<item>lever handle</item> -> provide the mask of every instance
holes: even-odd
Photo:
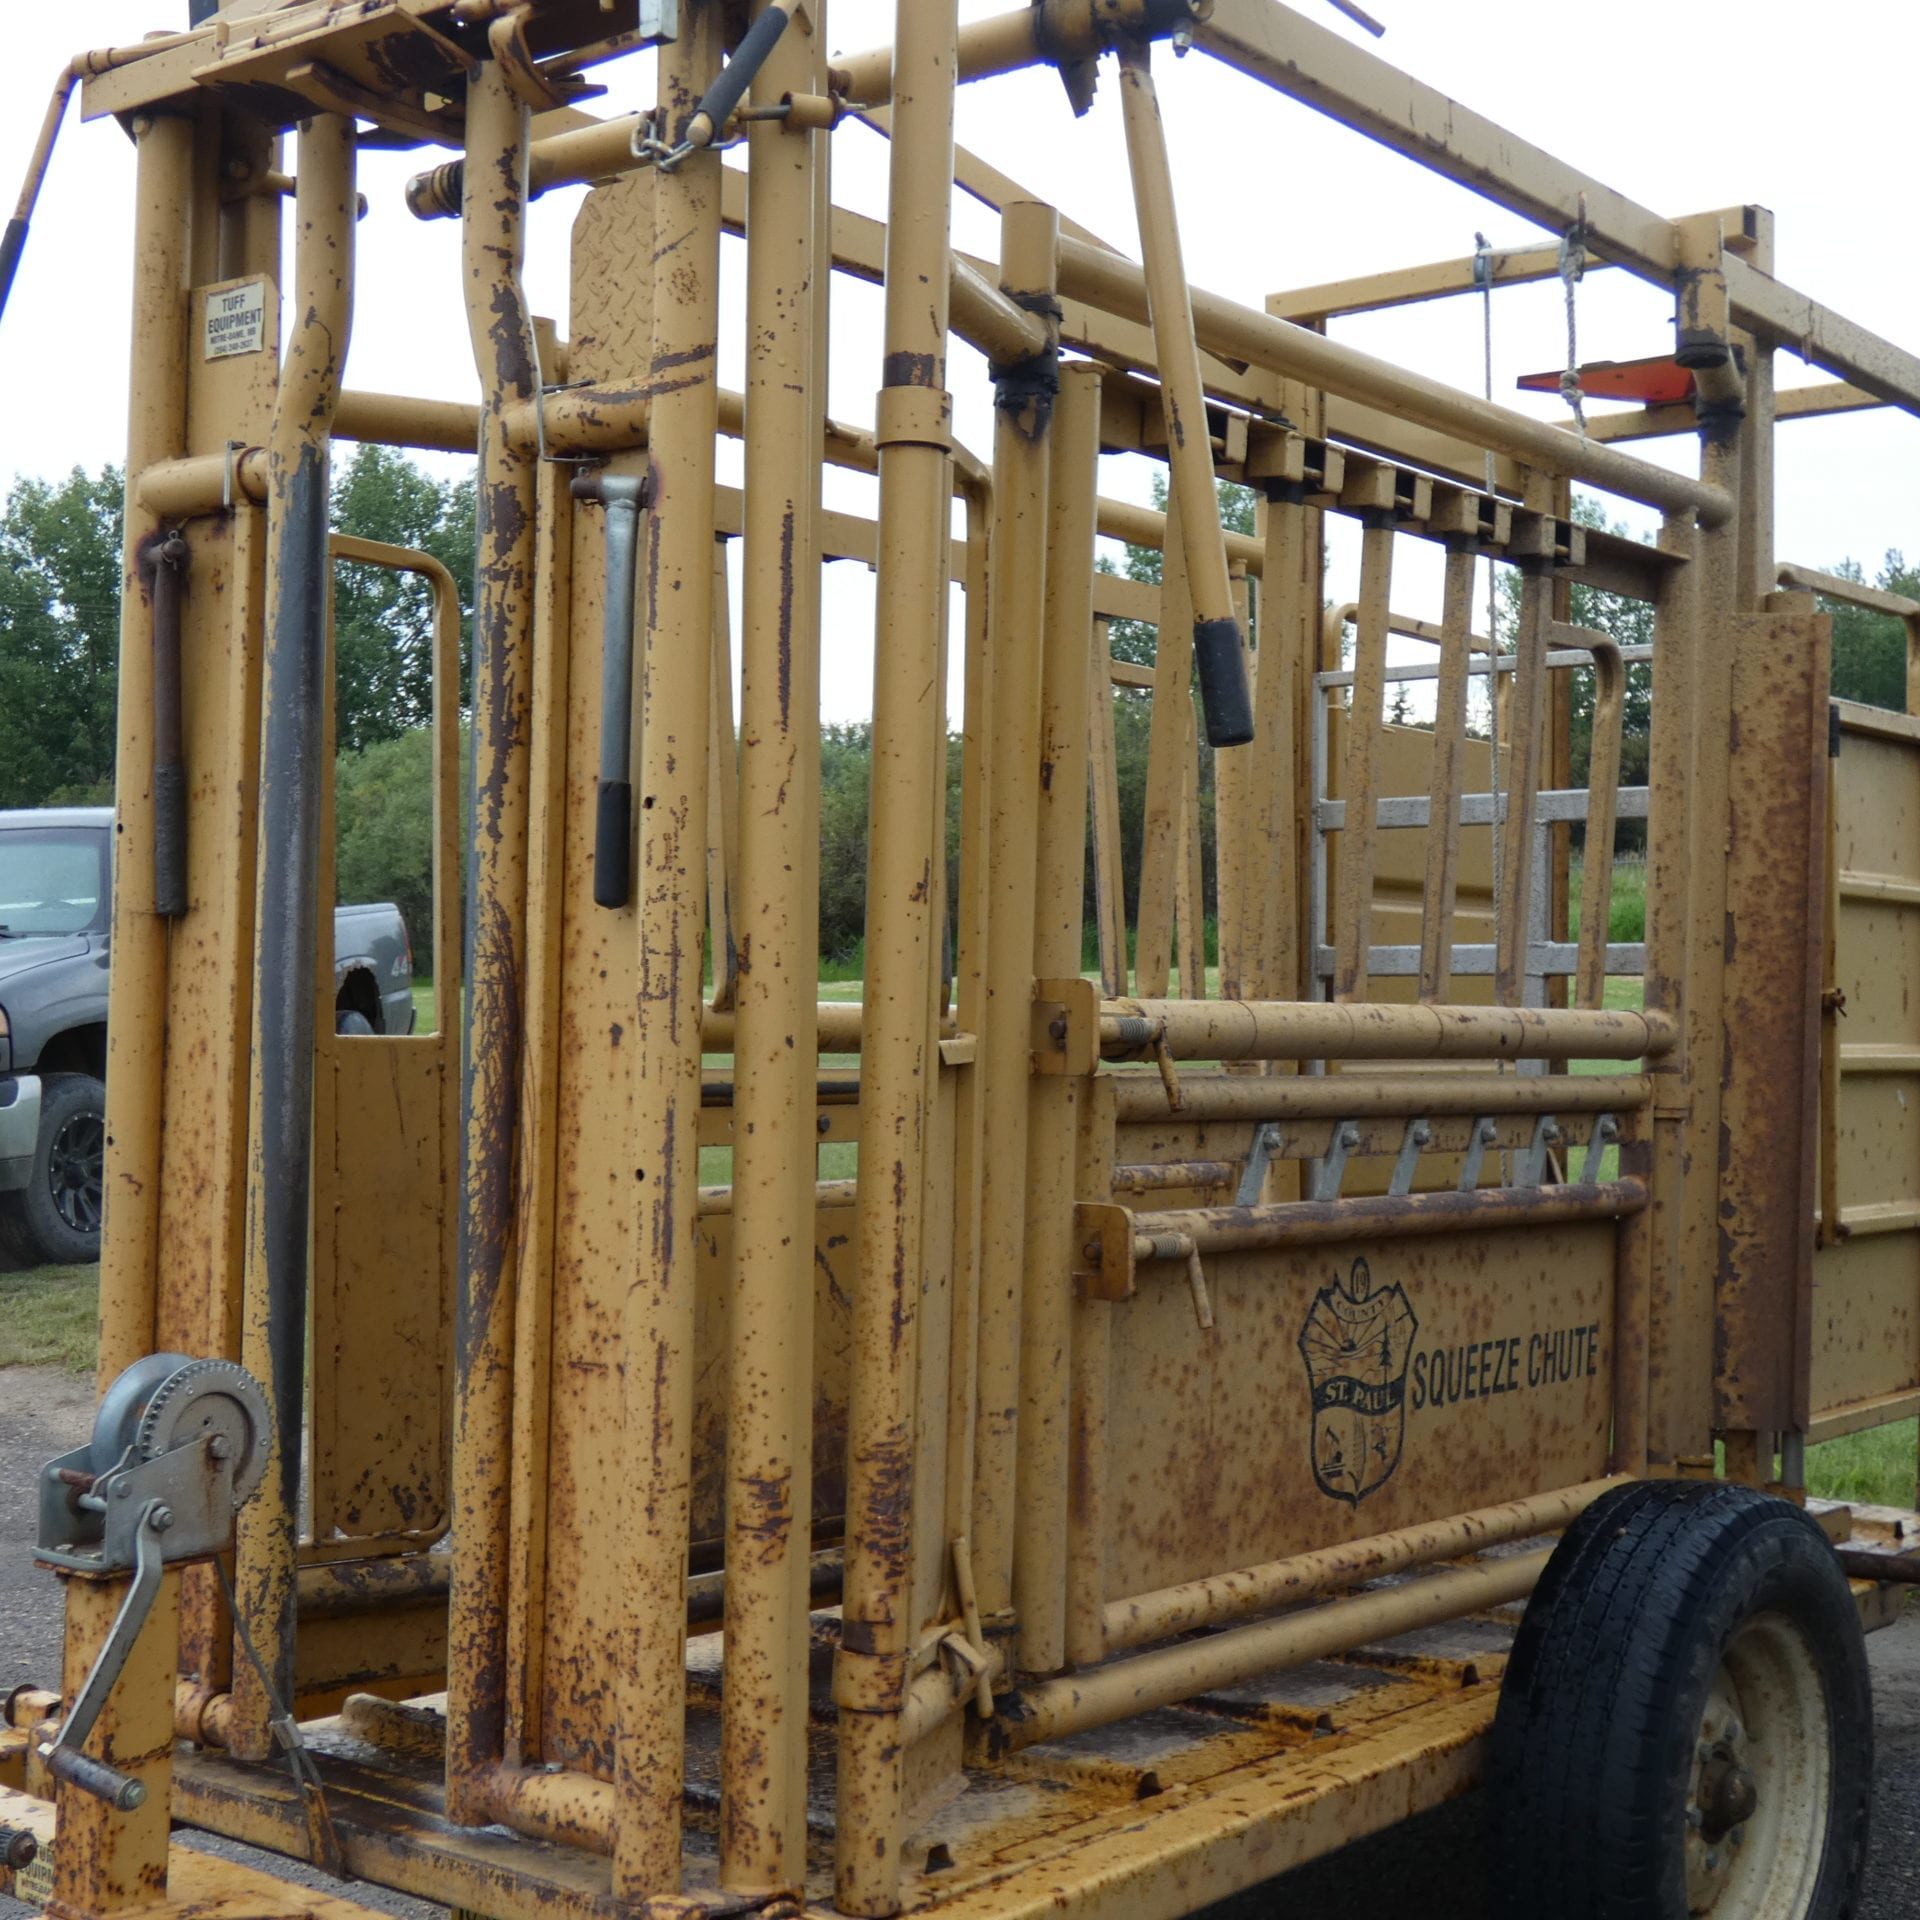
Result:
[[[56,1745],[44,1751],[42,1756],[50,1772],[58,1779],[124,1813],[134,1811],[144,1804],[148,1792],[142,1782],[72,1746]]]
[[[1239,626],[1235,618],[1197,621],[1194,630],[1194,649],[1208,744],[1217,749],[1243,745],[1252,741],[1254,730],[1251,696]]]

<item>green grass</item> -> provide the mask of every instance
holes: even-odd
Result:
[[[1643,858],[1618,858],[1614,863],[1609,901],[1609,942],[1634,943],[1645,939],[1647,866]],[[1571,865],[1568,884],[1568,939],[1578,940],[1583,879],[1583,864],[1577,857]]]
[[[416,1018],[414,1031],[420,1035],[435,1032],[436,996],[434,981],[414,980],[411,991]]]
[[[30,1365],[57,1365],[77,1374],[91,1370],[97,1349],[98,1267],[92,1264],[0,1272],[0,1368]]]
[[[1917,1450],[1920,1446],[1920,1424],[1912,1418],[1820,1443],[1807,1449],[1808,1492],[1816,1497],[1866,1504],[1910,1508],[1915,1504]]]

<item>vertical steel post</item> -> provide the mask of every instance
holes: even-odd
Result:
[[[275,1423],[268,1481],[239,1517],[236,1595],[283,1706],[293,1699],[296,1618],[295,1565],[306,1376],[320,808],[329,635],[328,488],[331,428],[350,332],[356,210],[354,125],[344,116],[320,116],[302,124],[295,209],[294,324],[289,333],[268,446],[268,536],[262,698],[257,946],[254,971],[248,1235],[243,1314],[242,1358],[265,1387]],[[241,1741],[253,1758],[269,1750],[266,1703],[249,1662],[234,1683]]]
[[[152,888],[155,821],[152,655],[141,560],[159,522],[134,496],[138,475],[186,449],[187,280],[194,193],[195,121],[170,115],[132,121],[137,156],[134,276],[116,748],[116,837],[108,1030],[106,1208],[100,1271],[100,1340],[96,1375],[102,1388],[130,1363],[153,1350],[160,1192],[162,1084],[166,1031],[167,925],[155,910]]]
[[[1057,1672],[1066,1662],[1067,1566],[1073,1304],[1066,1278],[1072,1271],[1079,1080],[1062,1075],[1035,1075],[1029,1084],[1025,1224],[1026,1263],[1022,1289],[1014,1593],[1020,1628],[1018,1666],[1031,1674]],[[1078,976],[1082,950],[1087,802],[1088,679],[1086,637],[1091,627],[1099,446],[1099,373],[1084,361],[1063,370],[1051,428],[1050,540],[1046,558],[1038,793],[1030,804],[1037,828],[1033,972],[1040,979]]]
[[[462,1098],[463,1164],[457,1260],[453,1445],[454,1562],[449,1617],[448,1806],[451,1818],[475,1824],[488,1818],[485,1777],[501,1761],[505,1738],[517,1218],[515,1180],[524,1025],[537,462],[507,433],[507,410],[535,399],[538,377],[531,318],[520,284],[526,221],[527,118],[497,62],[482,63],[468,89],[463,194],[463,273],[471,339],[483,395],[479,421],[473,669],[472,823],[468,855]]]
[[[654,259],[675,263],[658,277],[653,315],[649,460],[654,505],[642,598],[646,615],[639,809],[637,1066],[634,1081],[634,1157],[638,1227],[622,1322],[624,1455],[630,1485],[623,1541],[629,1614],[621,1638],[631,1657],[619,1675],[614,1894],[630,1900],[679,1888],[685,1697],[685,1577],[690,1513],[697,1238],[695,1234],[714,566],[716,359],[721,182],[719,154],[703,149],[655,180]],[[716,0],[698,0],[683,11],[680,39],[661,51],[661,108],[669,138],[678,140],[722,61],[722,9]]]
[[[726,1680],[722,1704],[720,1879],[738,1891],[800,1884],[805,1875],[808,1591],[810,1537],[819,856],[819,632],[797,590],[821,565],[812,493],[822,401],[815,389],[815,275],[829,269],[814,228],[814,168],[823,136],[761,120],[749,132],[739,851],[732,1247],[729,1318],[725,1624]],[[807,32],[798,20],[778,42],[753,82],[756,105],[815,90],[821,18]],[[710,777],[724,782],[731,766],[721,759]]]
[[[1345,811],[1339,854],[1333,998],[1340,1001],[1365,1000],[1368,989],[1377,804],[1380,791],[1391,575],[1395,534],[1389,517],[1378,515],[1368,520],[1363,534],[1353,682],[1347,716],[1347,739],[1342,793]]]
[[[997,391],[995,423],[995,518],[990,548],[994,576],[989,625],[992,665],[993,762],[988,873],[987,983],[980,1051],[981,1100],[992,1119],[993,1147],[982,1166],[980,1411],[972,1547],[981,1608],[989,1623],[1013,1601],[1021,1384],[1031,987],[1033,975],[1041,768],[1042,637],[1046,627],[1050,442],[1055,395],[1030,383],[1002,377]],[[1057,218],[1051,208],[1016,200],[1003,209],[1002,281],[1008,291],[1044,300],[1053,284]]]
[[[951,403],[946,387],[957,0],[897,0],[885,279],[884,359],[876,428],[880,507],[857,1238],[848,1439],[847,1560],[841,1643],[833,1675],[840,1730],[835,1902],[848,1913],[881,1917],[899,1911],[904,1793],[902,1722],[910,1641],[914,1340],[926,1191],[929,1092],[938,1059],[928,1014],[938,957],[928,836],[942,707],[937,676],[950,573]]]
[[[1167,994],[1171,963],[1185,762],[1194,754],[1191,695],[1192,614],[1183,531],[1184,504],[1177,473],[1169,471],[1149,740],[1136,911],[1135,990],[1144,997],[1157,998]]]
[[[1430,1005],[1449,998],[1461,828],[1459,806],[1467,719],[1475,555],[1465,542],[1449,547],[1445,566],[1439,668],[1424,878],[1419,998]]]
[[[1535,844],[1534,817],[1540,782],[1548,671],[1545,658],[1551,577],[1544,565],[1523,566],[1510,713],[1512,746],[1505,792],[1506,818],[1493,829],[1501,835],[1500,898],[1496,903],[1496,1003],[1508,1006],[1522,1005],[1528,964]]]

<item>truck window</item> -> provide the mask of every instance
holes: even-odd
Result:
[[[33,828],[0,830],[0,931],[11,937],[71,935],[93,928],[102,906],[103,878],[102,835],[92,828]]]

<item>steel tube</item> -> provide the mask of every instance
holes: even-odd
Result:
[[[1495,998],[1501,1005],[1518,1006],[1523,996],[1532,926],[1534,830],[1545,748],[1547,659],[1546,650],[1551,584],[1547,569],[1534,563],[1523,569],[1516,645],[1517,665],[1512,680],[1508,718],[1512,738],[1505,789],[1505,817],[1494,829],[1500,836],[1499,884],[1494,904],[1496,957]]]
[[[685,1722],[684,1584],[691,1498],[701,1032],[714,592],[714,472],[721,162],[713,150],[695,152],[654,182],[654,257],[674,256],[653,303],[651,365],[673,371],[653,396],[647,434],[654,491],[645,589],[644,722],[641,738],[636,1031],[645,1033],[633,1080],[633,1152],[638,1203],[634,1261],[621,1312],[623,1471],[631,1490],[621,1535],[627,1659],[618,1677],[615,1774],[620,1804],[612,1889],[627,1900],[679,1889]],[[723,10],[716,0],[695,0],[660,60],[661,112],[674,139],[721,64]]]
[[[1365,1005],[1337,1006],[1296,1002],[1196,1002],[1135,999],[1101,1003],[1101,1047],[1105,1058],[1136,1057],[1154,1050],[1161,1039],[1176,1059],[1499,1059],[1656,1058],[1674,1045],[1673,1022],[1655,1012]]]
[[[1466,736],[1475,555],[1463,542],[1448,549],[1445,567],[1436,712],[1423,891],[1419,1000],[1430,1005],[1446,1001],[1450,990],[1460,837],[1459,803]]]
[[[289,335],[268,445],[269,502],[263,659],[257,943],[254,967],[248,1231],[242,1358],[266,1390],[274,1421],[270,1479],[240,1516],[235,1591],[280,1701],[294,1697],[297,1618],[295,1567],[306,1378],[321,766],[329,647],[328,477],[331,424],[351,324],[355,221],[355,139],[350,119],[319,115],[301,133],[292,311],[300,316]],[[271,1709],[248,1662],[235,1676],[243,1754],[263,1758]]]
[[[1193,620],[1193,647],[1209,744],[1216,748],[1239,746],[1253,738],[1252,707],[1242,640],[1228,572],[1188,285],[1181,250],[1170,163],[1145,41],[1122,45],[1119,63],[1120,93],[1142,250],[1149,325],[1153,328],[1171,471],[1170,493],[1177,493]]]
[[[1283,1202],[1247,1207],[1222,1207],[1136,1212],[1133,1216],[1135,1259],[1140,1264],[1186,1257],[1189,1247],[1204,1255],[1287,1248],[1369,1237],[1395,1237],[1614,1218],[1641,1210],[1648,1194],[1642,1180],[1629,1178],[1587,1187],[1494,1188],[1361,1197],[1348,1200]]]
[[[1073,1299],[1056,1277],[1072,1269],[1079,1082],[1066,1075],[1036,1075],[1027,1086],[1026,1257],[1021,1294],[1014,1598],[1020,1625],[1017,1665],[1027,1673],[1055,1672],[1066,1663]],[[1087,801],[1089,679],[1085,639],[1091,628],[1100,401],[1099,370],[1084,363],[1064,369],[1052,423],[1037,792],[1032,972],[1038,978],[1077,975],[1082,954]]]
[[[1367,999],[1371,919],[1373,909],[1377,795],[1380,787],[1389,612],[1394,533],[1390,520],[1381,515],[1369,521],[1362,535],[1360,597],[1357,611],[1354,675],[1347,718],[1347,740],[1343,792],[1348,806],[1339,857],[1335,927],[1336,956],[1332,998],[1343,1003]]]
[[[952,477],[946,368],[957,0],[896,0],[882,386],[877,407],[880,505],[858,1228],[848,1432],[847,1583],[833,1682],[839,1733],[835,1904],[852,1915],[891,1916],[901,1905],[900,1837],[906,1801],[901,1732],[911,1635],[915,1340],[935,1042],[936,932],[927,859],[943,725],[939,668],[946,606]]]
[[[625,908],[631,893],[632,814],[632,719],[634,700],[634,640],[640,512],[645,494],[641,477],[604,475],[578,477],[573,484],[574,498],[599,500],[604,514],[605,584],[593,886],[594,903],[605,908]]]
[[[1607,1477],[1461,1514],[1108,1603],[1104,1611],[1107,1648],[1116,1652],[1321,1597],[1328,1591],[1563,1528],[1622,1479]]]
[[[1161,1122],[1174,1117],[1182,1124],[1211,1121],[1336,1120],[1379,1114],[1414,1116],[1489,1116],[1517,1113],[1633,1112],[1645,1107],[1651,1098],[1651,1079],[1635,1075],[1448,1076],[1422,1070],[1396,1075],[1373,1073],[1262,1077],[1199,1073],[1181,1077],[1182,1106],[1176,1116],[1168,1106],[1164,1084],[1155,1072],[1113,1074],[1117,1118],[1121,1125]]]
[[[1017,1529],[1023,1513],[1018,1488],[1027,1226],[1031,989],[1035,962],[1036,882],[1043,789],[1041,770],[1044,636],[1047,622],[1052,399],[1003,395],[996,409],[994,520],[988,549],[994,577],[989,602],[993,744],[987,872],[987,980],[977,1073],[982,1111],[991,1118],[992,1148],[982,1161],[979,1420],[974,1512],[969,1534],[982,1613],[993,1617],[1013,1603]],[[1044,295],[1051,289],[1058,220],[1052,209],[1019,200],[1002,209],[1004,276],[1010,289]]]
[[[1171,971],[1178,850],[1182,840],[1186,764],[1194,755],[1191,697],[1192,606],[1187,590],[1185,543],[1181,530],[1182,496],[1169,491],[1162,570],[1135,915],[1134,981],[1139,992],[1157,997],[1167,993]]]
[[[1327,1603],[1273,1620],[1181,1643],[1027,1689],[1020,1696],[1020,1717],[1005,1716],[994,1724],[995,1751],[1016,1751],[1114,1723],[1216,1689],[1518,1600],[1531,1591],[1551,1557],[1544,1550],[1436,1573],[1400,1586]]]
[[[1221,357],[1265,368],[1338,396],[1380,408],[1413,422],[1523,461],[1545,472],[1568,477],[1662,509],[1696,511],[1705,525],[1719,525],[1733,517],[1736,502],[1725,488],[1680,476],[1538,420],[1448,387],[1316,333],[1197,289],[1191,297],[1198,346]],[[1150,323],[1144,270],[1119,255],[1064,236],[1061,245],[1061,291],[1123,317]]]
[[[798,587],[821,567],[813,487],[822,397],[817,391],[815,181],[825,137],[758,120],[749,126],[738,912],[734,1031],[733,1237],[729,1289],[725,1622],[726,1678],[721,1711],[720,1883],[736,1890],[801,1884],[806,1872],[809,1560],[811,1540],[818,928],[820,632]],[[808,31],[786,30],[755,79],[756,106],[818,86],[817,53],[827,28],[817,3]],[[784,15],[768,5],[755,26]]]
[[[536,464],[506,431],[507,410],[532,398],[537,377],[532,321],[519,280],[524,257],[526,117],[497,61],[480,65],[467,93],[468,190],[463,209],[463,263],[470,338],[484,397],[479,420],[473,668],[472,820],[468,854],[461,1124],[464,1143],[457,1257],[453,1434],[453,1500],[456,1553],[450,1602],[447,1785],[449,1817],[470,1824],[486,1820],[484,1780],[502,1758],[506,1723],[516,1244],[514,1205],[525,984]]]

